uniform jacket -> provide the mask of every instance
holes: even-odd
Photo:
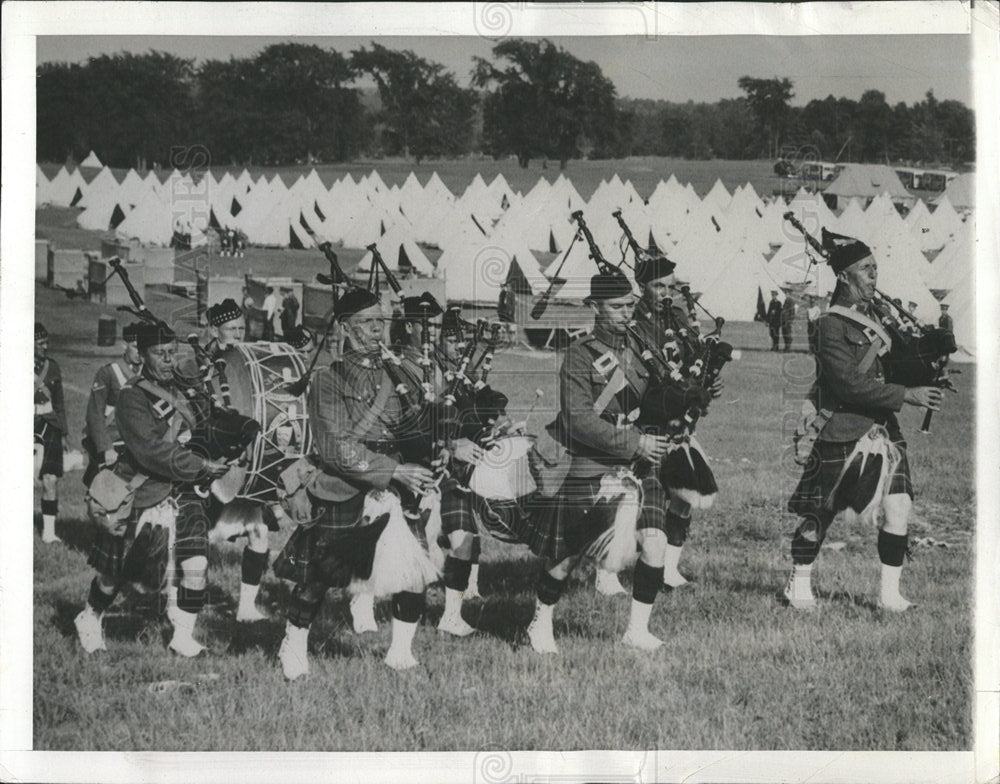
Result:
[[[412,422],[413,412],[407,411],[402,397],[396,390],[379,357],[348,350],[341,361],[316,373],[310,385],[307,401],[309,420],[312,427],[317,460],[321,469],[316,475],[309,489],[316,497],[342,503],[371,488],[386,489],[395,469],[402,461],[398,445]],[[421,369],[413,360],[412,352],[406,351],[402,363],[401,374],[407,379],[410,398],[415,402],[421,400]]]
[[[111,448],[120,437],[115,419],[115,408],[119,394],[123,386],[121,379],[126,381],[136,374],[138,369],[131,366],[123,356],[99,369],[96,374],[91,389],[86,412],[84,433],[92,448],[99,454]]]
[[[150,477],[136,490],[134,504],[136,508],[146,508],[157,504],[169,495],[174,484],[193,484],[209,478],[205,468],[206,460],[183,446],[184,434],[190,433],[191,425],[177,409],[191,412],[191,407],[180,389],[175,384],[156,384],[173,404],[167,404],[136,385],[141,376],[132,379],[124,386],[119,394],[115,412],[115,420],[126,450],[116,465],[115,472],[128,481],[138,470]],[[170,439],[172,428],[179,431],[178,438]]]
[[[45,423],[56,428],[65,435],[68,431],[66,416],[65,403],[60,365],[53,359],[49,357],[39,364],[36,360],[35,390],[35,432],[41,430],[41,424]]]
[[[772,327],[777,327],[781,325],[782,321],[782,303],[777,300],[771,300],[768,306],[766,317],[767,323]]]
[[[560,370],[560,413],[549,429],[555,439],[562,443],[572,455],[569,477],[593,476],[607,472],[610,468],[631,463],[638,450],[641,433],[632,423],[649,380],[649,373],[630,341],[600,332],[580,338],[569,346]],[[595,405],[613,380],[618,366],[623,370],[626,387],[610,397],[603,411],[596,410]]]
[[[816,385],[818,407],[834,411],[833,415],[820,433],[819,440],[834,442],[846,442],[858,440],[876,423],[899,427],[894,414],[903,406],[905,389],[901,384],[886,383],[881,359],[877,358],[865,372],[861,372],[860,366],[872,345],[872,340],[862,326],[839,314],[827,312],[817,320],[818,340],[817,357],[819,364],[819,373]]]
[[[943,329],[954,332],[953,320],[951,316],[947,313],[942,313],[940,317],[938,322],[939,328]]]

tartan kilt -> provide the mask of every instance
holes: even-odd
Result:
[[[366,523],[362,520],[366,493],[361,492],[345,502],[332,502],[309,494],[315,522],[297,527],[274,563],[273,570],[277,577],[291,581],[299,585],[320,585],[330,588],[345,588],[356,578],[363,580],[371,577],[377,542],[388,521],[388,516]]]
[[[817,440],[814,444],[798,484],[787,504],[788,511],[803,517],[813,517],[822,514],[824,502],[834,489],[847,460],[856,446],[857,441],[845,442],[829,442]],[[890,440],[899,449],[900,459],[892,475],[888,478],[886,494],[904,494],[914,497],[907,455],[907,444],[898,428],[889,428]]]
[[[38,473],[38,479],[43,475],[52,475],[58,477],[62,477],[64,473],[62,440],[62,432],[50,423],[43,420],[39,422],[36,418],[34,441],[42,446],[43,454],[40,469]]]
[[[117,536],[104,529],[100,529],[89,554],[88,564],[103,576],[118,585],[132,583],[150,592],[158,592],[167,586],[168,576],[169,532],[162,526],[144,525],[137,534],[139,519],[146,509],[133,509],[123,535]],[[200,555],[208,556],[207,521],[203,499],[191,492],[183,492],[174,497],[177,505],[175,524],[175,562]]]
[[[582,553],[614,523],[618,501],[597,501],[603,474],[589,477],[567,477],[559,493],[553,498],[538,497],[533,504],[528,533],[523,542],[528,545],[535,555],[555,562]],[[659,480],[652,474],[642,479],[642,508],[636,526],[637,530],[654,529],[666,532],[666,520],[667,496]]]

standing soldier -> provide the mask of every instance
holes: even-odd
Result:
[[[506,281],[502,286],[498,301],[497,311],[499,320],[504,324],[507,331],[511,345],[516,344],[517,338],[517,299],[516,294],[510,282]]]
[[[815,356],[818,352],[818,320],[821,314],[818,296],[808,295],[807,324],[808,341],[810,353]]]
[[[784,343],[784,352],[791,352],[793,323],[795,319],[797,309],[794,299],[790,292],[786,292],[785,300],[781,309],[781,317],[780,322],[782,335]]]
[[[83,445],[89,456],[89,463],[83,477],[83,484],[88,487],[100,468],[112,466],[116,463],[121,442],[115,421],[115,407],[119,393],[129,379],[138,374],[141,368],[141,359],[136,342],[139,323],[134,323],[124,327],[122,333],[124,348],[123,355],[98,370],[91,388],[86,414]]]
[[[114,530],[102,529],[87,562],[97,570],[84,610],[74,619],[79,639],[87,654],[105,648],[101,618],[123,585],[131,582],[150,592],[161,592],[165,582],[173,582],[175,568],[181,573],[176,606],[167,614],[175,629],[168,649],[184,657],[198,656],[205,648],[192,637],[197,617],[204,604],[207,583],[208,525],[204,497],[195,487],[225,474],[229,467],[224,461],[205,458],[184,445],[198,424],[198,416],[175,378],[177,347],[176,335],[165,323],[143,323],[138,327],[137,348],[144,364],[139,375],[130,380],[119,393],[115,419],[125,448],[114,469],[117,476],[135,490],[131,515]],[[104,508],[117,508],[114,502]]]
[[[43,524],[42,540],[45,544],[61,541],[55,532],[55,522],[58,511],[58,480],[63,474],[63,444],[67,431],[67,424],[61,370],[56,361],[48,356],[49,333],[41,322],[35,322],[34,333],[34,442],[36,473],[42,483],[42,494],[41,507]]]
[[[802,518],[790,545],[794,565],[783,595],[795,609],[813,609],[817,604],[811,588],[811,569],[834,517],[849,506],[864,515],[880,507],[884,515],[878,535],[877,549],[881,564],[880,608],[901,613],[911,606],[899,591],[901,570],[907,548],[907,524],[913,496],[905,443],[895,414],[906,404],[938,410],[943,391],[931,386],[911,387],[886,382],[881,357],[886,355],[892,342],[872,305],[877,283],[877,265],[867,245],[844,237],[845,242],[833,248],[827,260],[838,278],[831,305],[818,322],[818,377],[810,397],[818,414],[814,426],[819,432],[797,487],[788,504],[788,510]],[[865,466],[864,470],[846,470],[850,465]]]
[[[298,321],[299,303],[295,296],[292,287],[286,286],[281,288],[281,292],[285,295],[281,303],[280,320],[283,336],[289,335],[294,329]]]
[[[349,343],[342,360],[314,375],[308,394],[309,419],[313,429],[318,470],[307,485],[314,523],[296,528],[274,566],[274,574],[295,584],[288,597],[286,633],[278,655],[286,678],[291,680],[308,673],[307,636],[328,589],[348,587],[354,580],[367,582],[373,594],[379,593],[378,586],[392,586],[392,640],[384,662],[394,670],[416,666],[411,646],[424,606],[424,589],[437,576],[426,554],[407,528],[397,499],[389,496],[394,486],[419,495],[433,482],[433,472],[424,466],[403,461],[400,444],[409,437],[416,417],[410,390],[420,390],[422,370],[404,357],[398,366],[383,363],[384,319],[378,295],[356,288],[344,294],[338,302],[337,319],[343,322]],[[384,540],[384,557],[376,561],[376,546]]]
[[[945,303],[940,304],[941,313],[939,320],[939,328],[946,330],[950,332],[954,332],[954,326],[952,317],[949,313],[949,305]]]
[[[570,468],[551,515],[538,515],[529,545],[534,553],[546,560],[538,582],[536,610],[528,632],[533,649],[541,653],[557,653],[552,624],[554,606],[564,591],[566,581],[589,547],[614,524],[615,505],[600,499],[603,476],[627,469],[639,459],[655,464],[666,453],[669,438],[641,432],[633,423],[650,376],[626,328],[632,318],[634,303],[631,285],[622,274],[595,274],[586,301],[596,315],[593,333],[570,344],[560,371],[560,414],[551,429],[572,455]],[[668,501],[654,471],[642,480],[642,506],[637,523],[641,552],[635,567],[630,620],[622,642],[640,649],[653,651],[663,643],[647,629],[652,607],[663,580],[664,554],[667,542],[665,512]]]
[[[767,322],[772,345],[771,351],[779,351],[779,339],[782,322],[782,305],[778,298],[779,292],[775,290],[771,290],[771,300],[768,306],[766,317]]]
[[[662,256],[654,256],[636,270],[636,281],[641,285],[642,295],[635,311],[636,326],[648,343],[667,356],[666,344],[675,342],[685,365],[701,355],[697,345],[700,326],[687,310],[675,304],[670,293],[678,291],[676,278],[674,274],[675,264]],[[689,582],[679,571],[679,563],[691,524],[691,505],[677,494],[671,494],[666,517],[667,542],[664,559],[664,589],[669,590],[681,587]],[[721,382],[717,382],[709,391],[712,397],[718,397],[721,392]]]

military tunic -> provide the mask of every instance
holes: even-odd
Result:
[[[631,340],[599,330],[570,344],[560,370],[560,413],[548,430],[571,452],[571,462],[567,477],[553,504],[536,508],[531,533],[526,542],[535,554],[555,562],[582,552],[614,521],[615,503],[597,502],[601,477],[620,468],[630,468],[636,458],[642,433],[634,424],[642,397],[649,382],[649,373]],[[643,505],[637,527],[665,530],[666,496],[658,479],[652,474],[642,479]]]
[[[48,475],[59,477],[63,476],[63,439],[68,431],[61,370],[57,362],[51,358],[40,359],[35,357],[34,411],[34,443],[42,447],[43,453],[39,476]]]
[[[876,424],[884,426],[900,452],[901,459],[889,481],[888,493],[913,494],[904,440],[896,416],[904,404],[905,386],[886,382],[881,358],[876,355],[867,368],[863,366],[869,353],[877,349],[872,342],[878,339],[873,331],[838,313],[828,311],[817,320],[818,378],[813,390],[817,410],[824,409],[833,413],[819,435],[799,483],[788,505],[789,510],[804,516],[818,514],[824,501],[836,484],[844,464],[858,441]]]

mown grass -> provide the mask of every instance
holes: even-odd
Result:
[[[43,546],[37,537],[34,556],[34,742],[37,749],[153,750],[406,750],[656,748],[963,750],[971,747],[973,463],[973,368],[959,378],[960,391],[935,418],[933,437],[916,436],[921,413],[911,409],[903,417],[917,493],[912,533],[948,542],[949,548],[917,548],[902,577],[904,592],[921,606],[903,617],[881,615],[873,605],[879,574],[873,529],[838,521],[815,570],[821,611],[804,615],[784,608],[778,598],[789,566],[788,545],[794,522],[781,511],[797,476],[783,465],[782,413],[797,410],[804,355],[748,350],[724,372],[727,389],[698,430],[722,488],[715,509],[696,516],[682,566],[696,584],[658,599],[650,628],[667,642],[655,655],[627,651],[617,642],[626,625],[629,598],[596,596],[589,568],[579,575],[556,610],[555,631],[562,655],[545,658],[533,654],[523,632],[532,614],[538,562],[524,548],[485,542],[480,583],[486,599],[466,602],[465,618],[482,631],[468,640],[442,639],[433,629],[443,609],[442,589],[433,587],[415,645],[421,668],[396,674],[380,662],[389,640],[389,607],[378,605],[379,633],[354,636],[343,597],[331,592],[310,639],[313,672],[306,681],[286,685],[274,657],[284,631],[279,607],[285,588],[267,575],[260,602],[274,617],[248,628],[234,623],[241,546],[228,545],[212,554],[210,605],[199,622],[199,634],[217,655],[205,661],[177,661],[164,648],[169,630],[137,596],[118,601],[105,622],[109,653],[88,658],[79,650],[71,621],[83,604],[91,574],[85,563],[90,526],[83,519],[79,472],[64,477],[59,530],[67,545]],[[89,304],[67,307],[51,292],[39,291],[39,316],[64,311],[53,332],[53,353],[63,361],[73,427],[82,421],[83,394],[100,355],[73,332],[75,319],[90,320]],[[556,355],[513,351],[499,355],[493,381],[512,396],[512,410],[525,414],[538,387],[546,393],[530,419],[536,433],[554,412]],[[764,326],[748,324],[726,327],[747,349],[768,345]],[[167,680],[189,684],[160,694],[150,693],[150,685]],[[276,551],[289,533],[284,530],[272,543]]]

